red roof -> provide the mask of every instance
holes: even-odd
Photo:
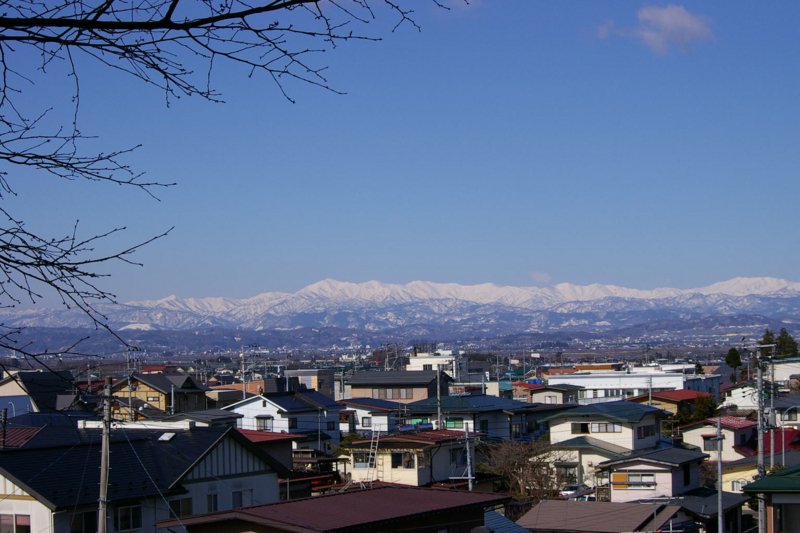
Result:
[[[394,442],[401,441],[431,443],[445,442],[460,439],[465,437],[464,431],[442,430],[432,430],[430,431],[423,431],[391,435],[379,438],[381,443],[388,442]],[[366,442],[370,442],[369,438],[352,441],[354,444]]]
[[[721,425],[728,428],[737,429],[743,429],[757,426],[757,423],[753,421],[733,416],[721,416]],[[717,425],[717,418],[710,418],[700,422],[700,423]]]
[[[800,450],[800,445],[791,443],[800,435],[800,430],[794,429],[787,429],[783,431],[775,431],[774,435],[775,439],[775,451],[779,453],[784,450],[792,451],[796,451]],[[734,446],[734,449],[743,455],[752,457],[757,455],[757,448],[746,445],[742,446]],[[768,432],[764,434],[764,453],[771,453],[771,439]]]
[[[254,443],[280,441],[303,440],[307,438],[307,435],[303,434],[295,434],[274,432],[254,430],[237,429],[240,433]]]
[[[41,428],[7,428],[5,431],[5,442],[4,444],[6,448],[17,448],[22,446],[36,434],[40,431]]]
[[[653,399],[660,399],[669,400],[677,402],[684,401],[693,401],[700,397],[712,396],[710,394],[683,389],[678,390],[657,392],[653,392],[652,395]],[[649,398],[649,393],[627,398],[628,401],[635,401]]]
[[[535,384],[523,382],[516,382],[512,385],[515,387],[521,387],[531,389],[542,388],[545,386],[541,384]]]

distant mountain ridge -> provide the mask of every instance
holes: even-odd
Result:
[[[597,284],[582,286],[564,283],[548,287],[516,287],[485,284],[469,286],[418,281],[402,285],[377,282],[353,283],[327,279],[308,286],[294,293],[271,292],[245,299],[223,298],[181,298],[174,296],[152,301],[134,301],[123,304],[98,306],[115,329],[180,330],[210,327],[257,330],[272,329],[289,329],[312,326],[380,331],[424,325],[448,326],[481,333],[536,332],[568,330],[605,331],[663,319],[682,320],[716,316],[754,314],[776,318],[800,318],[800,283],[774,278],[736,278],[696,289],[661,288],[644,290]],[[6,325],[48,327],[79,327],[89,324],[81,314],[70,310],[35,309],[26,311],[1,310],[0,318]]]

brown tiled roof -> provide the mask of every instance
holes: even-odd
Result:
[[[453,511],[479,508],[504,503],[510,500],[509,496],[501,494],[461,491],[449,491],[416,487],[382,486],[377,488],[336,493],[233,510],[186,517],[181,517],[180,523],[175,519],[159,521],[158,527],[162,528],[237,520],[267,525],[271,524],[280,530],[291,530],[328,532],[343,531],[356,527],[364,528],[371,524],[447,511]]]
[[[392,442],[432,444],[457,440],[465,437],[465,433],[461,431],[447,430],[434,430],[430,431],[422,431],[403,434],[398,434],[381,437],[379,442],[382,444]],[[357,445],[371,442],[370,438],[353,440],[353,445]]]
[[[307,438],[307,435],[303,434],[294,434],[265,431],[253,430],[237,429],[237,431],[243,435],[249,440],[254,443],[265,442],[280,441],[303,440]]]
[[[5,437],[4,447],[9,448],[18,448],[22,446],[36,434],[40,431],[41,428],[6,428],[4,439]]]
[[[657,399],[663,399],[675,401],[690,401],[695,400],[699,397],[710,397],[711,395],[706,393],[684,389],[668,391],[656,392],[652,392],[652,398]],[[643,399],[647,399],[650,395],[648,393],[626,399],[629,401],[634,401]]]
[[[644,531],[652,531],[664,524],[680,510],[680,506],[670,506],[660,505],[657,513],[656,528],[652,527],[654,506],[634,503],[590,502],[563,500],[542,501],[517,521],[519,525],[529,530],[560,531],[598,533],[610,533]]]

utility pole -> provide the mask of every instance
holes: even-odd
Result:
[[[441,388],[440,381],[441,369],[437,364],[436,387],[437,391],[437,429],[441,430],[443,421],[442,416],[441,393]]]
[[[110,442],[111,410],[111,390],[112,378],[106,375],[105,381],[104,394],[104,411],[102,431],[101,456],[101,464],[98,521],[98,533],[106,533],[108,517],[107,514],[107,498],[110,466],[109,462],[110,456]]]
[[[775,345],[760,345],[755,347],[756,353],[756,358],[755,362],[757,370],[758,421],[757,444],[758,448],[757,459],[758,479],[763,478],[766,474],[764,462],[764,435],[765,431],[764,400],[764,393],[763,364],[762,350],[765,348],[774,348]],[[766,508],[763,494],[758,494],[758,533],[766,533]]]
[[[775,369],[774,365],[775,349],[773,346],[772,357],[770,361],[770,425],[769,423],[770,431],[770,442],[771,446],[770,459],[770,469],[774,470],[775,448],[775,409],[774,404],[776,392],[775,381]]]
[[[723,476],[722,459],[722,453],[723,439],[721,427],[721,414],[717,418],[717,495],[718,517],[718,533],[724,533],[724,516],[723,493],[723,487],[722,480]]]

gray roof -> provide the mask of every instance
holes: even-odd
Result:
[[[640,422],[645,416],[654,414],[658,417],[664,417],[669,414],[664,411],[654,407],[634,402],[624,401],[615,401],[586,405],[582,405],[564,412],[556,414],[544,420],[550,420],[560,417],[568,417],[572,418],[596,416],[619,422],[632,423]]]
[[[590,436],[579,436],[568,440],[557,443],[556,446],[563,448],[583,448],[597,450],[613,455],[622,456],[629,454],[630,450],[622,446],[612,444]]]
[[[256,401],[260,401],[267,400],[276,405],[282,412],[291,413],[322,410],[329,411],[338,411],[342,409],[342,405],[327,396],[312,389],[305,389],[300,391],[255,395],[231,405],[225,406],[223,409],[227,411],[231,410],[235,407]]]
[[[528,530],[496,512],[492,510],[486,510],[484,513],[484,521],[485,527],[494,533],[528,533]]]
[[[717,516],[717,493],[716,489],[705,487],[701,487],[672,498],[668,500],[659,498],[658,502],[665,502],[671,505],[677,505],[681,507],[690,514],[696,517],[704,520],[708,520]],[[742,505],[750,499],[750,496],[729,492],[722,491],[723,508],[726,512],[731,509]]]
[[[466,413],[508,411],[528,411],[533,409],[538,405],[490,395],[478,394],[480,395],[448,396],[441,397],[441,407],[443,412],[452,413]],[[436,413],[438,409],[437,404],[437,398],[432,397],[407,404],[406,408],[411,414],[422,413]]]
[[[601,463],[598,466],[606,468],[615,465],[632,461],[640,461],[678,466],[689,464],[695,462],[701,462],[709,457],[710,455],[696,450],[672,447],[674,448],[666,448],[636,452],[621,458],[608,460]]]
[[[73,392],[75,387],[72,381],[73,377],[71,372],[67,371],[58,372],[50,371],[39,372],[35,371],[22,371],[4,378],[1,383],[16,381],[19,385],[28,395],[39,411],[57,411],[58,395]]]
[[[598,533],[611,533],[645,531],[655,530],[663,525],[679,511],[680,507],[676,505],[662,505],[658,507],[655,527],[652,526],[654,507],[635,503],[590,502],[566,500],[547,500],[539,503],[516,522],[530,531],[540,531],[555,532],[560,531]]]
[[[176,435],[169,441],[158,440],[165,430],[120,429],[112,432],[110,451],[112,465],[109,482],[109,501],[119,501],[185,492],[180,481],[208,451],[227,438],[233,439],[263,461],[280,474],[286,474],[286,469],[233,428],[227,427],[211,427],[188,430],[169,430]],[[4,450],[0,453],[0,473],[52,510],[73,509],[77,506],[97,505],[100,470],[101,430],[80,430],[70,427],[44,427],[20,449]]]
[[[399,410],[405,408],[405,404],[388,400],[369,398],[352,398],[339,400],[339,403],[346,407],[355,406],[369,409],[375,412],[383,412]]]
[[[392,371],[388,372],[380,371],[364,371],[356,372],[347,382],[348,385],[364,386],[373,385],[385,386],[390,385],[428,385],[436,380],[437,371]],[[450,376],[442,371],[441,376],[442,382],[449,381],[453,381]]]

